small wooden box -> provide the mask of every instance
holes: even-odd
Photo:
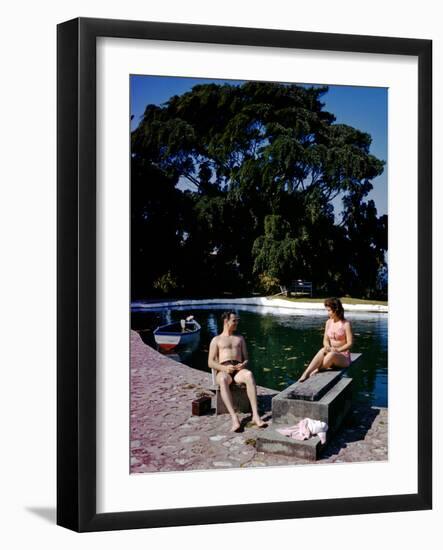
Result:
[[[192,401],[192,415],[199,416],[209,413],[211,409],[211,396],[202,396]]]

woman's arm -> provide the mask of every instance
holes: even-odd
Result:
[[[325,348],[329,348],[330,346],[330,342],[329,338],[327,334],[327,331],[329,320],[328,320],[325,325],[325,327],[323,339],[323,345]]]
[[[353,343],[353,335],[351,325],[349,321],[348,320],[345,324],[346,343],[339,347],[334,348],[336,351],[340,352],[348,350],[352,347]]]

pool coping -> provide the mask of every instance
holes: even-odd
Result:
[[[140,310],[172,306],[225,305],[247,305],[298,310],[315,310],[319,311],[324,309],[323,303],[303,302],[293,302],[278,298],[256,297],[252,298],[224,298],[202,299],[189,299],[169,301],[149,302],[135,302],[131,303],[131,308],[142,309]],[[355,312],[388,313],[388,306],[377,304],[343,304],[344,311]]]

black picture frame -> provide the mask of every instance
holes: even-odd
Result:
[[[327,516],[431,509],[432,505],[432,371],[431,367],[432,333],[432,168],[432,44],[430,40],[336,34],[154,22],[79,18],[59,24],[57,30],[57,140],[58,220],[57,365],[57,524],[79,532]],[[418,355],[418,489],[416,494],[218,506],[191,508],[100,513],[96,512],[96,321],[96,107],[96,41],[98,37],[145,39],[221,44],[415,56],[418,60]]]

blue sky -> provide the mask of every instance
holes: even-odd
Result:
[[[330,85],[328,92],[320,99],[325,105],[324,109],[336,115],[336,122],[350,125],[370,134],[373,140],[369,151],[378,158],[387,161],[387,111],[388,89],[384,88]],[[241,85],[245,81],[204,79],[180,77],[134,75],[130,77],[131,95],[131,113],[134,117],[131,123],[131,130],[137,126],[147,104],[159,105],[167,101],[172,95],[179,95],[189,90],[197,84],[211,83]],[[384,173],[373,181],[374,189],[367,197],[374,200],[379,215],[387,213],[387,174],[388,164],[386,163]],[[335,210],[340,210],[340,203],[334,202]]]

